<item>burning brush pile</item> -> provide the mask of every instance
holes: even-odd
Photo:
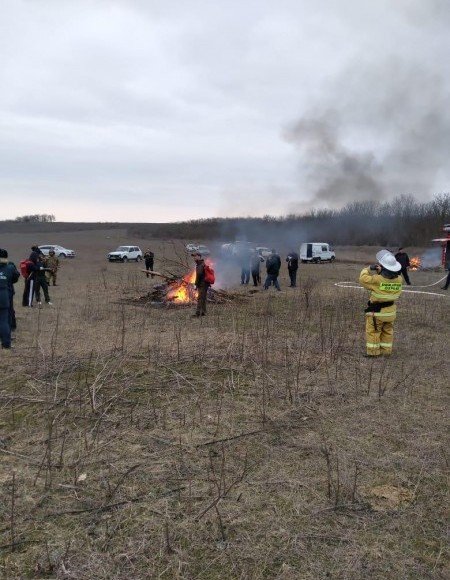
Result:
[[[421,267],[421,261],[420,257],[416,256],[410,259],[410,270],[413,271],[418,271]]]
[[[188,306],[196,303],[198,294],[194,284],[196,275],[195,269],[186,275],[181,277],[173,276],[167,276],[158,272],[151,272],[153,275],[163,279],[163,282],[154,286],[147,294],[133,299],[133,302],[137,302],[143,304],[148,304],[152,306],[164,306],[169,307],[184,306]],[[222,304],[246,298],[242,294],[234,293],[223,290],[217,290],[211,287],[208,289],[207,301],[211,303]],[[145,269],[143,272],[148,273]]]

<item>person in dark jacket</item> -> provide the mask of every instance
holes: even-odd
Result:
[[[446,290],[449,288],[450,284],[450,267],[449,265],[448,273],[445,284],[444,285],[441,289]]]
[[[408,254],[404,250],[404,248],[400,247],[395,255],[396,260],[400,263],[401,267],[401,273],[407,285],[411,285],[408,273],[408,269],[410,266],[410,260]]]
[[[44,257],[41,255],[38,260],[36,264],[36,268],[34,272],[35,280],[35,295],[37,304],[40,305],[41,303],[41,288],[44,294],[45,301],[48,305],[52,305],[51,299],[49,293],[49,288],[47,279],[46,274],[48,270],[45,265],[45,263],[42,258]]]
[[[31,251],[32,250],[28,260],[29,262],[27,272],[27,276],[25,280],[25,284],[22,301],[22,306],[27,307],[32,307],[33,299],[35,291],[36,278],[37,266],[38,261],[41,257],[41,253],[37,245],[31,247]]]
[[[31,253],[29,259],[31,261],[35,263],[44,257],[44,255],[37,245],[35,245],[31,247]]]
[[[15,331],[17,328],[16,315],[14,305],[14,299],[15,291],[14,284],[16,284],[20,277],[20,274],[16,266],[13,262],[9,261],[8,264],[12,270],[13,274],[13,283],[10,288],[10,321],[11,331]]]
[[[264,288],[266,290],[273,284],[278,291],[282,290],[281,289],[278,280],[278,278],[281,266],[281,257],[277,254],[275,249],[271,249],[271,253],[266,262],[267,276],[265,281]]]
[[[298,254],[295,252],[290,252],[286,258],[290,280],[290,287],[296,287],[296,282],[298,267]]]
[[[198,292],[197,303],[196,313],[192,316],[194,317],[206,316],[206,308],[207,296],[209,285],[205,279],[205,263],[203,258],[200,253],[196,253],[192,255],[196,263],[196,274],[195,285]]]
[[[447,260],[446,261],[446,268],[448,271],[446,281],[443,287],[441,287],[442,290],[446,290],[449,288],[450,284],[450,257],[449,253],[450,247],[450,241],[447,245],[447,249],[446,256]]]
[[[251,268],[251,272],[254,286],[258,286],[261,282],[260,267],[264,260],[263,256],[255,249],[252,252],[250,263]]]
[[[148,270],[153,271],[154,265],[154,253],[149,249],[148,248],[144,254],[144,258],[146,270]],[[151,274],[151,278],[155,278],[153,274]],[[149,277],[149,275],[147,272],[146,276]]]
[[[8,254],[6,250],[0,248],[0,338],[2,349],[11,349],[11,300],[13,293],[13,284],[17,282],[19,273],[13,264],[8,262]]]

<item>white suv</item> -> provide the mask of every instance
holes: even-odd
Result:
[[[134,260],[137,262],[141,261],[143,257],[143,254],[140,248],[136,246],[120,246],[114,251],[109,253],[107,257],[109,262],[118,261],[122,262],[126,262],[130,260]]]

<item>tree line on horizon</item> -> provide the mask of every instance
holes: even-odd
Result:
[[[236,218],[211,218],[161,224],[138,224],[128,227],[128,235],[136,237],[162,239],[182,239],[212,241],[223,241],[246,240],[256,242],[275,243],[282,239],[288,242],[316,241],[327,242],[337,245],[419,246],[428,244],[432,238],[439,237],[442,231],[442,226],[450,221],[450,193],[437,194],[431,201],[420,202],[411,195],[401,195],[390,201],[353,201],[339,209],[313,209],[302,215],[291,214],[281,217],[265,216],[261,218],[248,217]]]
[[[21,216],[16,217],[13,221],[17,223],[52,223],[56,221],[55,215],[51,214],[34,214]],[[5,221],[10,221],[9,219]]]

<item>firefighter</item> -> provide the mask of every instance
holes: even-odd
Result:
[[[197,300],[197,304],[196,313],[192,316],[195,317],[206,316],[206,308],[207,296],[209,285],[205,278],[205,263],[203,258],[200,253],[195,253],[191,255],[194,259],[196,264],[196,274],[195,285],[197,289],[198,295]]]
[[[12,320],[11,316],[12,302],[14,291],[13,286],[19,278],[19,273],[13,263],[8,261],[8,253],[5,249],[0,249],[0,338],[2,349],[11,349],[11,340]]]
[[[281,290],[278,279],[279,274],[281,266],[281,260],[275,249],[271,249],[271,253],[267,259],[266,264],[267,276],[265,281],[264,288],[266,291],[273,284],[278,291]]]
[[[404,250],[404,248],[400,247],[395,255],[396,260],[400,263],[401,267],[401,273],[407,285],[411,285],[408,272],[408,268],[410,267],[410,260],[408,254]]]
[[[144,254],[145,267],[147,271],[148,270],[153,271],[154,265],[154,253],[149,249],[148,248]],[[151,278],[155,278],[153,274],[151,274]],[[146,276],[148,279],[149,275],[147,272]]]
[[[59,259],[56,257],[54,249],[49,251],[49,256],[46,258],[44,260],[45,267],[48,269],[46,273],[47,280],[48,286],[52,282],[53,286],[56,286],[57,276],[57,272],[59,268]]]
[[[287,255],[286,260],[288,267],[288,271],[290,279],[290,287],[296,287],[296,283],[298,267],[298,262],[299,260],[297,252],[290,252],[288,256]]]
[[[371,292],[366,310],[366,342],[367,356],[374,357],[382,355],[388,355],[392,354],[393,338],[393,328],[396,317],[396,301],[402,292],[402,280],[400,273],[402,267],[393,254],[385,249],[376,254],[377,264],[363,269],[360,274],[359,281],[362,286]]]

